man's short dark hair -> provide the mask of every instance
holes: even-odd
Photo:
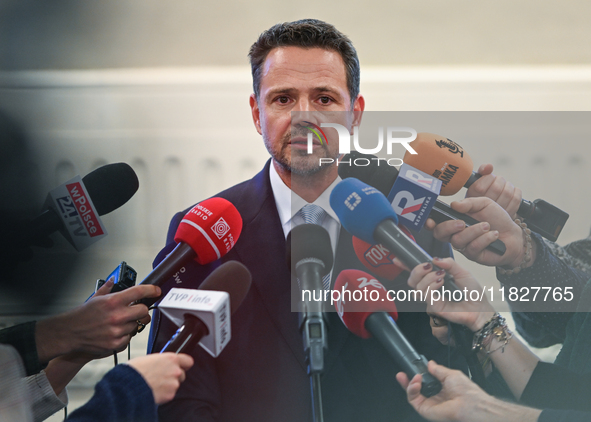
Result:
[[[277,24],[262,33],[250,49],[249,54],[253,79],[253,87],[256,98],[259,99],[262,69],[266,58],[271,50],[280,47],[294,46],[304,48],[319,48],[339,52],[345,64],[348,90],[353,104],[359,93],[360,75],[360,67],[356,51],[350,39],[330,24],[316,19],[303,19],[296,21]]]

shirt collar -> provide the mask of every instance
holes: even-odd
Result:
[[[270,181],[280,219],[282,226],[289,222],[300,209],[308,203],[305,200],[293,192],[287,187],[278,174],[272,161],[270,167]],[[340,222],[336,214],[330,205],[330,195],[333,189],[342,179],[338,176],[333,182],[313,203],[323,208],[335,221]]]

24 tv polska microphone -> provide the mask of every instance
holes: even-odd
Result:
[[[398,317],[396,306],[393,300],[389,300],[387,291],[381,283],[370,275],[360,270],[349,269],[341,272],[335,282],[335,290],[340,291],[341,296],[335,305],[340,318],[349,330],[360,337],[366,339],[372,337],[376,338],[411,380],[416,374],[422,374],[421,394],[426,397],[430,397],[440,392],[442,387],[441,383],[432,375],[428,371],[426,358],[418,353],[400,330],[395,322]],[[360,297],[369,297],[370,301],[362,301],[354,300],[356,290],[361,293]],[[342,300],[348,290],[353,299]],[[373,295],[374,291],[378,295]]]
[[[15,243],[21,245],[32,245],[35,241],[45,238],[59,229],[78,251],[92,244],[88,239],[78,239],[76,234],[70,234],[66,229],[71,226],[87,226],[92,223],[95,229],[94,234],[87,230],[80,230],[80,234],[86,238],[91,237],[102,238],[98,231],[103,232],[100,221],[96,215],[101,216],[109,213],[125,204],[135,193],[139,187],[139,181],[133,169],[127,163],[114,163],[99,167],[85,176],[79,182],[79,177],[71,180],[52,190],[48,195],[44,211],[15,233]]]
[[[214,197],[203,201],[193,207],[182,219],[176,231],[174,239],[177,245],[153,270],[140,284],[149,284],[161,286],[186,264],[193,260],[202,266],[219,259],[230,251],[240,236],[242,228],[242,219],[236,207],[226,199],[218,197]],[[147,298],[139,302],[150,306],[159,299]]]
[[[418,133],[416,139],[411,143],[417,154],[406,153],[403,159],[404,162],[442,181],[441,195],[454,195],[463,187],[468,188],[481,176],[473,171],[473,161],[464,149],[457,143],[445,137],[430,133]],[[570,215],[555,206],[541,199],[530,201],[522,199],[517,213],[525,219],[530,229],[552,241],[556,241]]]
[[[203,339],[202,347],[216,358],[231,338],[230,317],[236,311],[243,301],[250,288],[251,282],[251,273],[243,264],[237,261],[227,261],[207,276],[197,289],[171,289],[159,306],[160,311],[175,321],[182,321],[182,325],[160,352],[188,353]],[[230,306],[230,314],[227,311]]]

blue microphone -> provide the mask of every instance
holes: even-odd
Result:
[[[411,269],[425,262],[432,263],[433,258],[408,236],[397,226],[398,217],[386,197],[378,190],[354,178],[347,178],[339,183],[332,191],[330,199],[330,204],[346,230],[355,236],[371,244],[380,243]],[[444,284],[445,288],[452,291],[459,290],[452,275],[446,273],[444,277]],[[440,270],[437,266],[433,265],[434,272]]]

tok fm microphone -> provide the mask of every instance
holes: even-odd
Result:
[[[429,133],[419,133],[411,144],[418,154],[412,155],[407,152],[403,159],[405,163],[437,178],[442,181],[441,195],[454,195],[463,187],[469,187],[481,176],[473,171],[473,161],[467,153],[459,144],[445,137]],[[541,199],[530,201],[522,199],[517,213],[526,219],[529,228],[552,241],[556,241],[570,215],[555,206]]]
[[[224,198],[214,197],[203,201],[193,207],[184,217],[179,225],[174,239],[177,245],[153,270],[140,284],[150,284],[161,286],[186,265],[193,260],[202,265],[215,261],[228,253],[232,248],[239,237],[242,229],[242,218],[234,205]],[[140,301],[150,307],[156,300],[151,298]]]
[[[251,283],[251,273],[243,264],[237,261],[228,261],[213,271],[202,283],[197,289],[185,289],[173,288],[162,301],[158,309],[173,321],[179,328],[160,352],[189,353],[199,341],[202,347],[214,357],[218,356],[231,338],[231,324],[230,317],[240,306],[249,290]]]
[[[376,338],[411,380],[416,374],[422,374],[422,381],[421,394],[428,398],[438,393],[442,387],[441,383],[427,371],[427,359],[418,353],[400,330],[396,323],[398,316],[395,303],[388,297],[388,293],[384,286],[370,275],[362,271],[350,269],[341,272],[335,281],[335,290],[341,291],[341,296],[335,305],[338,313],[345,326],[352,332],[362,338],[366,339],[372,337]],[[356,296],[363,300],[355,300]]]
[[[410,238],[397,226],[398,218],[385,196],[376,189],[354,178],[348,178],[336,185],[330,196],[330,204],[344,227],[347,231],[368,243],[375,244],[379,243],[383,245],[411,269],[422,263],[434,261],[432,257]],[[444,277],[444,284],[447,289],[452,291],[459,290],[452,275],[446,273]],[[433,271],[439,271],[438,267],[433,264]]]
[[[360,261],[372,274],[390,281],[392,281],[401,274],[404,270],[393,263],[395,256],[387,248],[380,244],[370,244],[354,236],[352,236],[352,243],[357,257]],[[401,226],[401,230],[406,233],[408,237],[415,241],[409,230]]]
[[[405,164],[401,169],[401,173],[394,167],[379,161],[375,156],[353,151],[344,157],[339,166],[339,175],[342,179],[355,178],[377,189],[392,201],[392,206],[401,215],[403,223],[414,230],[420,231],[427,218],[431,218],[437,223],[449,220],[463,220],[467,227],[480,223],[479,221],[465,214],[459,213],[443,202],[437,199],[438,194],[422,186],[423,176],[440,183],[431,176],[419,174],[417,170]],[[506,251],[506,247],[502,241],[497,239],[486,248],[502,256]],[[370,164],[363,166],[347,165],[348,161],[354,163],[359,160]],[[405,209],[401,209],[400,205],[406,203]]]

